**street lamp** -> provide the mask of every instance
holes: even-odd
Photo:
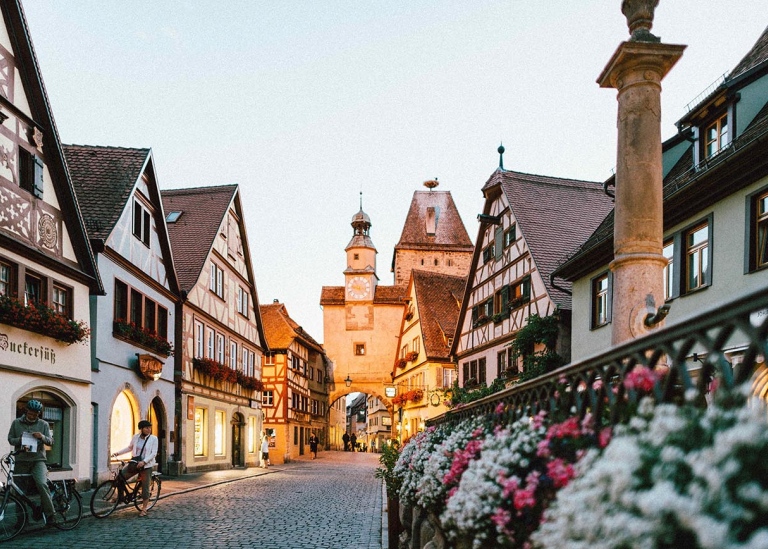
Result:
[[[351,377],[350,379],[349,373],[344,381],[346,386],[349,387],[351,386],[352,382]]]

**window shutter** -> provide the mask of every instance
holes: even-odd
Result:
[[[463,380],[462,386],[466,385],[467,380],[468,380],[470,375],[469,372],[469,364],[470,363],[466,362],[463,365]]]
[[[443,367],[437,367],[436,369],[436,373],[437,377],[436,384],[437,387],[442,388],[444,387],[443,371]]]
[[[613,272],[609,270],[608,275],[608,286],[607,293],[608,291],[607,304],[607,308],[606,317],[608,322],[612,322],[612,301],[613,287],[612,289],[613,283]]]
[[[473,323],[477,321],[478,317],[478,306],[473,306],[472,309],[472,321]]]
[[[500,260],[502,256],[503,250],[503,234],[504,232],[502,227],[498,226],[495,230],[495,243],[494,250],[495,260]]]
[[[145,210],[143,213],[143,231],[142,240],[144,244],[149,245],[150,241],[150,229],[151,225],[150,220],[150,216],[149,212]]]
[[[41,158],[34,156],[33,192],[34,196],[38,198],[43,198],[44,186],[44,177],[43,162]]]
[[[500,312],[504,313],[508,312],[509,308],[509,296],[510,290],[509,285],[504,285],[501,290],[501,299],[502,303]]]
[[[525,301],[530,301],[531,281],[530,276],[526,276],[522,281],[522,295]]]

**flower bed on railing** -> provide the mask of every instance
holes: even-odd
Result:
[[[199,372],[215,380],[223,382],[237,383],[247,390],[255,390],[260,391],[264,388],[262,381],[252,376],[248,376],[238,370],[234,370],[219,362],[209,358],[193,358],[192,363],[194,368]]]
[[[113,334],[117,336],[138,344],[164,356],[169,356],[173,354],[173,346],[167,339],[156,332],[152,330],[138,326],[134,323],[119,319],[113,323]]]
[[[71,344],[85,341],[90,336],[90,330],[84,322],[72,320],[66,316],[54,310],[44,303],[32,303],[26,305],[18,299],[2,295],[0,299],[0,322],[14,327],[44,335],[66,344]]]
[[[560,421],[545,412],[511,422],[503,403],[492,416],[468,418],[458,423],[433,426],[407,441],[393,469],[401,505],[418,507],[437,519],[440,534],[453,547],[571,547],[586,542],[595,547],[723,547],[759,547],[768,537],[768,527],[763,519],[768,511],[768,465],[762,457],[768,450],[768,424],[765,406],[747,406],[749,387],[738,391],[720,390],[708,410],[692,403],[655,405],[652,397],[641,398],[637,411],[632,411],[619,426],[597,429],[593,416],[573,416]],[[624,384],[641,396],[653,393],[661,385],[661,376],[640,366]],[[405,541],[409,547],[423,547],[429,540],[419,538]],[[419,535],[418,524],[405,538]]]
[[[420,402],[423,398],[424,394],[422,389],[414,389],[397,395],[392,399],[392,403],[396,405],[404,404],[410,401],[413,402]]]
[[[747,396],[756,365],[763,367],[768,349],[768,292],[760,291],[671,327],[481,399],[428,422],[429,428],[406,443],[395,468],[401,484],[399,495],[407,532],[399,540],[407,547],[441,546],[462,547],[709,547],[768,547],[768,497],[768,468],[763,457],[768,451],[768,424],[764,401]],[[741,365],[734,371],[725,354],[725,344],[738,351]],[[692,363],[693,351],[699,352],[697,363]]]

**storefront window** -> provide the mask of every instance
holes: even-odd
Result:
[[[225,431],[226,419],[224,411],[216,411],[215,416],[215,427],[214,450],[214,455],[224,455],[225,451]]]
[[[205,456],[205,440],[206,436],[205,423],[205,408],[195,408],[194,431],[194,456]]]

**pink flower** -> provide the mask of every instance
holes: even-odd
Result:
[[[575,472],[573,466],[564,462],[562,459],[559,458],[547,463],[547,474],[553,481],[555,488],[561,488],[567,485],[570,480],[575,477]]]
[[[527,507],[534,507],[536,503],[535,496],[535,489],[530,489],[526,490],[520,490],[516,491],[514,495],[513,502],[515,509],[519,511]]]
[[[612,431],[611,427],[606,427],[601,430],[598,436],[598,444],[601,449],[606,447],[610,441],[612,435]]]
[[[512,517],[509,511],[499,507],[491,517],[492,522],[496,525],[499,530],[504,531],[507,524],[511,521]]]
[[[502,415],[500,414],[504,413],[506,407],[504,403],[502,402],[498,404],[495,409],[495,413],[498,415]]]
[[[645,366],[638,365],[624,378],[624,384],[627,389],[633,389],[648,393],[653,390],[655,384],[662,376],[661,374],[656,372]]]

